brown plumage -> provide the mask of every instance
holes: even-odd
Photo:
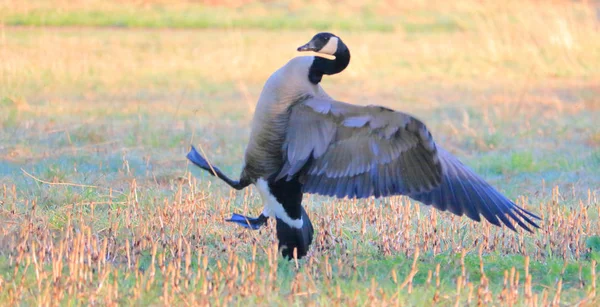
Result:
[[[240,177],[254,182],[259,178],[268,178],[279,170],[284,163],[281,151],[290,117],[290,107],[300,101],[304,100],[308,97],[317,97],[323,99],[331,99],[325,92],[320,85],[310,83],[307,79],[308,71],[314,57],[296,57],[274,73],[267,81],[259,98],[253,118],[250,139],[245,152],[245,164]]]

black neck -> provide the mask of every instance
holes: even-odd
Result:
[[[350,60],[350,53],[348,48],[339,40],[339,44],[335,54],[334,53],[335,59],[332,60],[318,56],[315,56],[312,64],[309,70],[309,81],[314,84],[318,84],[321,80],[324,74],[331,75],[339,73],[345,69],[348,65]]]

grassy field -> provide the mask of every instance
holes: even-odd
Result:
[[[495,1],[385,1],[331,2],[269,1],[254,3],[231,1],[179,2],[171,5],[160,1],[34,1],[0,2],[0,305],[115,305],[280,305],[476,305],[597,305],[597,262],[600,258],[600,37],[599,8],[587,2]],[[378,104],[414,114],[428,125],[439,144],[456,155],[513,200],[544,218],[536,234],[515,233],[436,211],[402,197],[362,200],[340,200],[308,195],[304,204],[319,233],[306,260],[287,262],[278,256],[274,222],[261,231],[248,231],[223,222],[233,212],[256,215],[263,207],[254,188],[237,193],[190,166],[184,157],[191,144],[200,145],[214,163],[233,176],[239,173],[253,109],[265,79],[296,54],[295,49],[322,28],[337,34],[350,46],[353,58],[346,72],[323,80],[323,86],[336,99],[359,104]]]

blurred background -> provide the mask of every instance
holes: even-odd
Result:
[[[257,96],[269,75],[298,53],[294,50],[319,31],[331,31],[342,37],[352,51],[352,62],[344,73],[325,79],[322,86],[336,99],[361,104],[379,104],[412,113],[427,123],[440,143],[460,156],[479,172],[499,182],[513,196],[542,186],[542,179],[553,184],[582,184],[582,191],[598,188],[599,177],[593,174],[600,164],[600,127],[593,122],[600,118],[600,3],[593,1],[236,1],[108,1],[84,0],[56,1],[4,1],[0,2],[0,183],[31,179],[21,176],[23,167],[51,181],[70,181],[118,186],[120,182],[137,175],[161,185],[186,174],[185,153],[190,143],[201,144],[216,163],[237,174]]]

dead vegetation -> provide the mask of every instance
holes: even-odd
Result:
[[[0,281],[1,300],[9,304],[23,302],[47,304],[74,302],[109,305],[120,303],[160,302],[164,304],[223,304],[249,302],[257,304],[290,302],[313,303],[323,300],[340,304],[404,304],[408,303],[532,305],[536,306],[559,305],[562,287],[581,294],[578,301],[570,297],[568,302],[592,304],[596,294],[596,260],[590,260],[591,250],[585,239],[599,231],[597,195],[591,194],[573,207],[564,207],[559,189],[554,189],[550,199],[528,208],[540,213],[543,219],[542,228],[533,235],[517,234],[485,224],[478,224],[446,214],[426,209],[404,198],[393,198],[383,201],[326,201],[319,206],[306,202],[319,233],[306,261],[287,263],[278,255],[273,223],[266,229],[253,232],[224,224],[222,220],[234,210],[232,200],[244,208],[255,208],[258,198],[252,193],[222,195],[208,194],[194,179],[174,184],[172,197],[161,199],[144,197],[145,188],[132,181],[123,201],[85,202],[61,205],[60,221],[33,200],[24,200],[15,186],[4,186],[2,196],[1,248],[5,256],[0,265],[5,273]],[[544,277],[546,266],[531,267],[530,263],[556,262],[558,258],[563,264],[556,281],[550,282]],[[395,262],[382,267],[375,262],[393,258]],[[348,287],[346,280],[353,280],[365,287]],[[494,257],[510,257],[510,261],[500,264]],[[413,291],[422,296],[415,301]]]

